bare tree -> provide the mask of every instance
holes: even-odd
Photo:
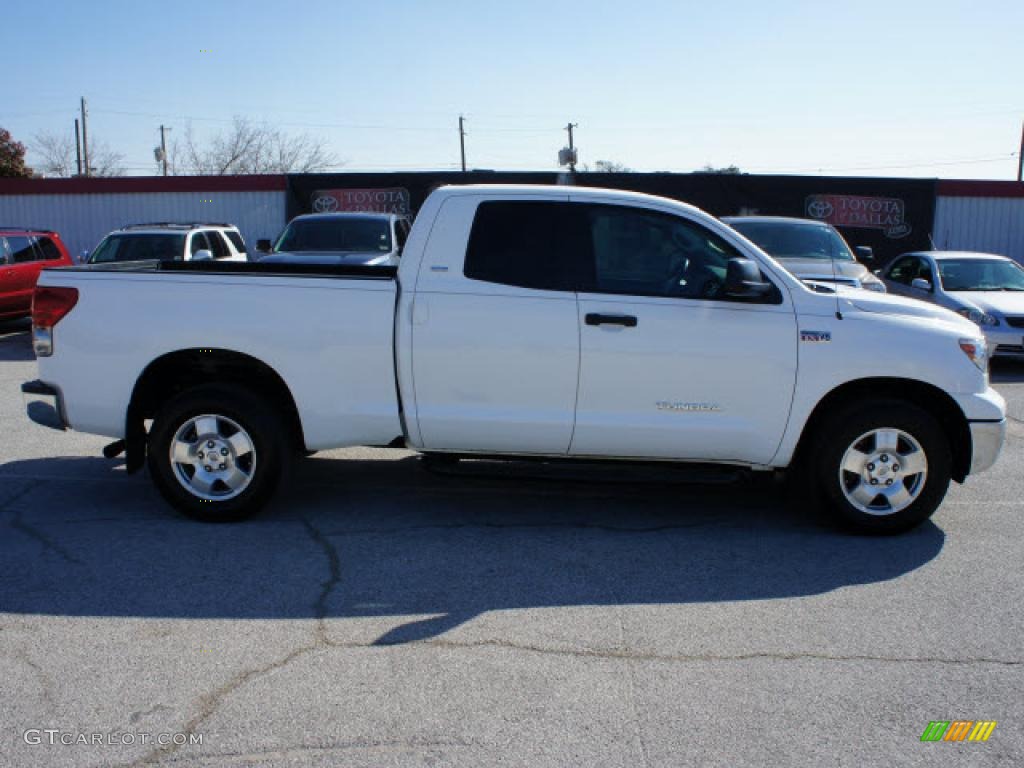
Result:
[[[611,173],[629,173],[633,172],[633,169],[621,163],[605,160],[597,160],[595,163],[595,172]]]
[[[77,173],[76,152],[74,136],[68,133],[59,133],[43,131],[35,134],[31,149],[43,159],[38,169],[47,176],[72,177]],[[90,139],[88,151],[90,166],[90,175],[97,177],[111,177],[124,175],[124,155],[114,151],[104,142]]]
[[[699,173],[706,173],[730,175],[738,175],[742,173],[741,169],[737,165],[732,165],[717,168],[710,165],[711,164],[707,164],[700,169]]]
[[[270,126],[236,115],[230,128],[216,135],[204,143],[198,141],[189,125],[182,144],[174,142],[168,156],[175,173],[182,172],[198,175],[255,174],[321,171],[339,163],[327,149],[324,141],[308,134],[290,135]]]

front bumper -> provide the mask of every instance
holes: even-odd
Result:
[[[63,431],[67,429],[67,423],[64,414],[63,403],[60,391],[55,387],[40,380],[35,380],[23,383],[21,387],[28,417],[35,423],[49,428]]]
[[[982,330],[991,357],[1010,358],[1024,358],[1024,329],[1009,328],[1005,325],[997,328],[983,328]]]
[[[1005,418],[999,421],[970,422],[969,425],[972,442],[972,458],[969,474],[975,474],[989,469],[997,460],[1004,443],[1007,429],[1007,421]]]

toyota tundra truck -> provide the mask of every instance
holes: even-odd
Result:
[[[958,482],[993,465],[1005,440],[1005,402],[989,385],[986,345],[977,327],[949,310],[860,289],[808,287],[739,233],[692,206],[664,198],[611,190],[550,186],[452,186],[433,191],[416,218],[398,267],[202,262],[99,265],[43,272],[33,302],[33,337],[40,379],[24,384],[30,417],[46,425],[109,436],[108,457],[124,452],[128,472],[147,466],[160,493],[183,514],[207,521],[237,520],[254,513],[273,493],[289,459],[304,452],[358,445],[407,447],[431,457],[697,463],[786,472],[803,502],[819,506],[858,531],[893,534],[926,520],[941,503],[951,479]]]

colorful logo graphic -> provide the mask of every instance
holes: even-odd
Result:
[[[925,729],[920,739],[922,742],[947,741],[959,741],[982,742],[987,741],[997,725],[997,721],[931,721]]]

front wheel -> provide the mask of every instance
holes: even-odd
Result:
[[[246,390],[215,386],[203,386],[184,392],[166,404],[155,417],[148,441],[148,460],[150,472],[161,494],[178,510],[189,517],[206,522],[223,522],[241,520],[254,514],[271,496],[279,481],[286,452],[280,449],[288,444],[287,437],[278,418],[262,399]]]
[[[818,493],[841,522],[858,532],[886,534],[904,532],[928,519],[944,499],[951,477],[951,455],[947,437],[941,426],[929,412],[911,403],[891,400],[875,400],[849,406],[831,417],[821,430],[812,456],[816,457],[813,479]]]

